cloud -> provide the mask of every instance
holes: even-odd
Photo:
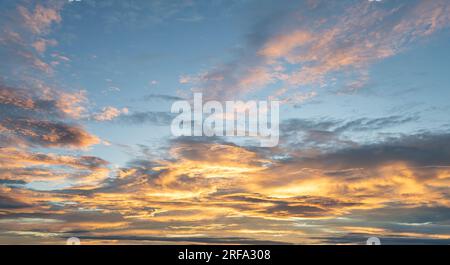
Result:
[[[411,235],[399,236],[382,236],[382,244],[385,245],[448,245],[450,241],[449,239],[441,238],[423,238],[428,235],[418,234],[409,234]],[[371,236],[375,236],[372,234],[354,233],[350,233],[337,237],[323,237],[317,238],[326,244],[334,245],[337,244],[358,244],[365,245],[367,240]]]
[[[187,236],[181,237],[168,237],[134,236],[116,236],[112,235],[110,236],[81,236],[80,239],[83,240],[85,239],[90,240],[106,240],[111,241],[113,240],[143,242],[143,241],[154,242],[165,242],[188,243],[216,244],[232,244],[267,245],[284,244],[288,244],[281,241],[271,241],[257,240],[249,238],[231,237],[191,237]]]
[[[169,125],[175,116],[175,115],[169,112],[159,111],[131,111],[127,108],[119,109],[115,107],[109,106],[103,108],[101,112],[98,112],[91,115],[91,119],[102,122],[114,121],[118,121],[118,122],[136,125],[142,124],[165,125]],[[173,96],[155,94],[144,97],[145,100],[159,99],[172,101],[173,100],[178,100],[178,98]]]
[[[136,111],[138,112],[133,112],[126,115],[123,115],[119,117],[118,121],[131,124],[143,124],[145,123],[157,125],[168,125],[173,120],[174,116],[172,113],[166,112],[148,111],[140,112]]]
[[[152,194],[150,199],[157,208],[170,209],[172,203],[161,203],[169,198],[173,200],[182,200],[186,208],[199,210],[198,214],[207,210],[210,205],[215,207],[210,217],[218,214],[258,216],[262,218],[286,218],[299,217],[314,218],[340,215],[352,209],[373,209],[401,198],[402,204],[439,204],[448,206],[448,196],[438,188],[447,186],[445,178],[449,168],[435,168],[431,165],[441,160],[426,160],[419,164],[410,157],[419,157],[419,153],[427,154],[430,149],[424,147],[430,143],[424,139],[418,141],[423,144],[424,149],[415,153],[408,150],[398,156],[385,156],[390,150],[380,144],[380,149],[386,149],[386,153],[374,150],[376,156],[358,153],[369,148],[364,146],[323,154],[311,154],[301,157],[295,157],[285,160],[269,160],[270,154],[261,153],[233,145],[202,141],[178,140],[170,152],[173,160],[149,162],[145,160],[135,161],[127,169],[123,169],[115,181],[109,183],[117,192],[124,193],[128,188],[145,190],[146,194]],[[429,173],[428,178],[423,178],[422,169]],[[439,142],[439,136],[429,136]],[[343,152],[355,154],[348,157]],[[224,207],[219,207],[219,202],[224,203]],[[384,146],[396,145],[388,142]],[[427,164],[427,168],[416,168]],[[449,154],[442,154],[443,159]]]
[[[430,4],[419,1],[411,6],[399,6],[392,9],[366,2],[362,2],[347,8],[343,15],[326,19],[312,27],[306,27],[302,29],[295,28],[283,34],[272,36],[259,52],[262,55],[271,60],[284,60],[291,64],[304,66],[290,75],[288,82],[298,85],[314,84],[324,82],[328,74],[342,69],[357,71],[363,76],[369,63],[395,55],[402,51],[411,43],[422,37],[429,35],[449,25],[450,18],[447,14],[450,7],[446,1],[436,1]]]
[[[16,180],[4,179],[0,179],[0,185],[4,185],[8,186],[13,185],[11,186],[18,185],[22,185],[26,184],[26,182],[22,180]]]
[[[72,93],[66,92],[48,87],[40,83],[36,83],[32,88],[18,88],[0,84],[0,106],[7,114],[12,116],[45,115],[45,117],[72,118],[77,119],[84,115],[85,109],[83,105],[86,101],[85,92],[81,91]]]
[[[276,158],[281,151],[239,146],[214,138],[180,138],[172,140],[166,159],[144,155],[129,162],[127,166],[119,168],[113,178],[100,178],[100,182],[91,182],[88,186],[49,191],[30,191],[16,187],[13,192],[4,192],[10,200],[27,201],[30,209],[38,209],[25,214],[22,208],[13,209],[3,218],[46,218],[63,220],[60,226],[46,226],[46,233],[55,233],[63,237],[62,230],[91,242],[98,240],[118,240],[122,242],[160,241],[160,238],[177,238],[176,242],[210,242],[205,239],[211,237],[213,241],[226,231],[230,238],[237,237],[235,243],[272,241],[277,243],[281,234],[285,243],[309,242],[313,243],[328,242],[332,237],[354,243],[359,242],[357,238],[371,235],[408,241],[418,237],[422,239],[448,239],[448,214],[450,205],[448,189],[449,166],[438,163],[448,160],[447,147],[441,144],[449,142],[447,135],[428,134],[402,137],[370,145],[362,145],[326,152],[283,151],[288,156]],[[39,160],[51,163],[72,163],[75,168],[102,168],[105,162],[88,159],[69,158],[45,157]],[[6,221],[2,224],[11,231],[32,231],[33,226],[12,226],[18,222]],[[434,223],[434,226],[423,226],[413,234],[409,229],[411,223]],[[50,208],[44,207],[52,202],[58,202]],[[335,126],[324,122],[321,127]],[[441,148],[435,147],[440,142]]]
[[[0,150],[0,177],[5,182],[1,183],[9,186],[12,184],[29,184],[35,182],[52,182],[67,181],[73,183],[70,185],[81,185],[81,183],[94,183],[104,178],[109,171],[107,167],[109,162],[97,157],[89,156],[79,156],[45,153],[41,153],[10,147],[2,147]]]
[[[48,40],[44,39],[40,39],[36,41],[31,45],[36,49],[37,52],[42,53],[46,51],[48,45],[49,46],[53,46],[57,45],[57,41],[52,39]]]
[[[320,119],[301,119],[297,118],[285,120],[280,124],[281,138],[281,144],[289,148],[302,149],[314,148],[323,150],[332,149],[342,149],[345,147],[351,147],[356,145],[360,140],[355,137],[358,133],[363,134],[367,139],[367,132],[378,133],[410,123],[418,121],[419,117],[414,115],[408,116],[393,115],[392,116],[373,118],[360,118],[352,120],[333,120],[324,118]],[[378,139],[381,136],[377,135]]]
[[[31,77],[33,73],[37,70],[42,74],[53,75],[54,71],[53,65],[58,64],[45,61],[44,53],[49,47],[58,45],[57,40],[47,38],[54,25],[59,24],[62,20],[60,13],[64,5],[64,1],[45,1],[41,3],[27,3],[23,2],[14,9],[5,9],[4,13],[8,15],[2,15],[0,30],[4,33],[0,41],[0,52],[3,58],[0,70],[3,74],[7,73],[20,79],[26,79]]]
[[[0,209],[17,209],[26,208],[30,205],[26,205],[28,204],[17,201],[16,201],[7,197],[0,196]]]
[[[59,12],[59,7],[46,7],[37,3],[33,11],[29,11],[26,7],[20,6],[17,8],[19,12],[23,19],[25,25],[32,33],[37,34],[45,34],[53,23],[57,23],[61,22],[61,18]]]
[[[170,113],[153,111],[136,111],[107,107],[94,114],[86,113],[88,101],[86,92],[66,92],[32,79],[0,85],[0,224],[0,242],[40,239],[41,243],[54,243],[70,236],[77,236],[90,243],[114,242],[125,243],[220,243],[253,244],[276,243],[346,243],[363,242],[370,234],[386,238],[386,242],[422,242],[447,243],[449,238],[450,180],[450,136],[446,133],[418,133],[411,135],[380,136],[376,134],[420,120],[417,116],[392,116],[346,120],[318,119],[290,119],[281,124],[281,144],[274,148],[259,148],[232,143],[220,138],[178,138],[168,140],[165,148],[136,155],[127,163],[110,170],[108,162],[96,156],[79,154],[86,148],[101,141],[78,124],[90,117],[99,121],[116,121],[120,123],[168,125],[174,116]],[[203,90],[209,98],[225,99],[242,96],[272,84],[284,83],[271,97],[293,104],[320,96],[309,85],[321,85],[335,72],[348,71],[353,78],[348,86],[355,89],[363,87],[370,77],[368,69],[371,64],[407,49],[411,43],[427,37],[448,25],[448,4],[440,0],[425,6],[421,1],[406,5],[359,2],[329,3],[341,16],[324,15],[317,9],[326,2],[310,2],[286,7],[293,10],[280,16],[271,13],[266,20],[256,25],[244,48],[238,50],[234,60],[204,72],[180,78],[180,83],[192,84],[194,90]],[[25,60],[19,62],[13,55],[8,60],[50,72],[51,68],[43,59],[50,46],[45,37],[61,19],[58,9],[47,5],[38,5],[33,8],[18,8],[24,29],[32,35],[28,36],[15,27],[1,29],[5,32],[0,38],[3,52],[12,47]],[[127,12],[106,17],[113,23],[124,17],[133,18],[139,3],[130,3],[124,8]],[[150,94],[144,100],[180,100],[174,95]],[[108,8],[113,2],[102,3],[86,2],[98,9]],[[353,136],[370,132],[377,136],[364,141]],[[62,55],[50,53],[54,60],[71,61]],[[174,16],[163,4],[164,19]]]
[[[95,136],[91,135],[78,125],[68,124],[61,122],[57,122],[41,120],[35,120],[23,118],[9,119],[7,118],[2,120],[1,126],[2,132],[7,138],[12,139],[16,138],[20,142],[28,144],[49,147],[59,147],[63,146],[76,148],[83,147],[87,147],[99,143],[99,139]]]
[[[60,120],[66,118],[79,118],[85,110],[82,105],[84,98],[82,93],[68,93],[51,89],[52,88],[37,86],[35,90],[9,87],[2,84],[0,87],[0,108],[3,114],[0,120],[0,139],[3,145],[9,145],[15,144],[54,147],[62,146],[75,147],[86,147],[98,143],[99,139],[85,131],[81,126]]]
[[[203,91],[206,98],[221,99],[230,99],[243,96],[273,84],[281,83],[285,88],[284,98],[290,103],[303,102],[306,98],[302,95],[293,100],[292,95],[303,93],[303,89],[312,86],[316,90],[320,87],[329,86],[335,75],[345,73],[344,88],[354,90],[364,87],[370,79],[369,66],[378,61],[395,55],[408,49],[412,43],[428,38],[432,34],[449,26],[450,22],[449,12],[450,6],[447,1],[442,0],[429,3],[421,1],[412,2],[407,5],[361,1],[357,3],[349,1],[331,2],[319,2],[315,5],[299,4],[293,6],[287,5],[282,17],[277,16],[275,11],[256,25],[246,44],[237,52],[234,60],[196,75],[185,75],[180,77],[180,84],[191,84],[192,89]],[[340,15],[330,15],[323,12],[324,9],[333,9]]]
[[[151,95],[147,95],[143,98],[146,100],[156,100],[158,99],[166,101],[172,101],[185,100],[184,98],[176,96],[161,94],[149,94]]]
[[[446,134],[435,135],[425,134],[414,135],[391,139],[386,142],[360,146],[359,147],[340,150],[335,153],[328,154],[318,157],[317,163],[328,165],[328,167],[343,169],[353,167],[360,168],[367,168],[380,166],[391,163],[402,162],[414,167],[438,166],[448,166],[448,159],[450,155],[449,151],[444,143],[450,139],[450,136]]]
[[[70,62],[72,60],[66,56],[62,55],[58,53],[53,53],[52,52],[51,57],[56,59],[60,61],[66,62]]]
[[[26,164],[31,165],[58,165],[67,166],[75,168],[82,169],[93,170],[105,167],[108,163],[104,160],[97,157],[87,156],[72,156],[51,154],[37,153],[33,153],[26,151],[14,148],[6,148],[2,147],[0,155],[1,160],[0,162],[3,167],[15,167],[20,168]]]
[[[336,132],[351,131],[359,131],[359,132],[379,130],[389,127],[401,125],[407,123],[413,122],[419,120],[419,117],[415,116],[408,116],[404,117],[397,115],[392,116],[377,118],[370,119],[366,118],[360,118],[346,123],[342,125],[335,129]]]
[[[109,106],[102,109],[102,112],[94,114],[93,117],[94,120],[99,121],[110,121],[120,116],[121,115],[128,114],[128,109],[126,108],[118,109],[114,107]]]
[[[278,58],[283,57],[289,54],[293,50],[297,47],[304,45],[312,41],[314,41],[314,37],[308,32],[298,30],[292,32],[288,34],[275,36],[272,40],[271,38],[258,53],[265,57],[272,58]]]

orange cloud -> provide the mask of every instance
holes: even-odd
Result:
[[[61,18],[58,9],[53,7],[45,7],[39,4],[38,3],[35,7],[34,11],[31,12],[26,8],[22,6],[18,6],[18,10],[24,21],[24,23],[32,33],[37,34],[42,34],[47,32],[52,23],[57,23],[61,22]]]
[[[100,121],[109,121],[114,119],[122,114],[126,114],[128,113],[128,109],[126,108],[118,109],[114,107],[109,106],[102,109],[102,112],[94,114],[93,117],[95,120]]]
[[[399,209],[409,209],[420,206],[426,209],[438,209],[450,206],[447,194],[438,191],[450,185],[450,172],[447,167],[423,169],[416,168],[409,163],[391,162],[363,168],[337,169],[323,160],[321,165],[313,157],[296,160],[280,161],[268,159],[264,153],[225,143],[178,141],[170,151],[170,159],[157,161],[139,160],[118,171],[115,178],[105,182],[91,182],[84,187],[72,187],[61,192],[29,191],[25,189],[3,190],[9,201],[5,202],[17,206],[7,211],[12,212],[48,214],[60,222],[48,222],[48,232],[57,234],[73,230],[89,230],[89,237],[109,238],[114,237],[121,242],[134,236],[189,237],[195,235],[212,238],[224,235],[276,241],[281,237],[284,242],[321,243],[320,237],[343,236],[347,233],[396,237],[449,238],[448,233],[407,233],[377,224],[369,224],[351,219],[354,212],[375,213],[396,204]],[[4,152],[3,160],[10,156],[26,163],[64,164],[77,169],[102,167],[104,162],[72,157],[37,154],[24,154],[11,148]],[[29,231],[42,225],[18,226],[18,221],[10,220],[3,224],[15,225],[13,231]],[[49,207],[49,203],[65,205],[57,210]],[[421,170],[427,170],[428,178],[423,180]],[[401,221],[403,217],[390,216],[395,220]]]

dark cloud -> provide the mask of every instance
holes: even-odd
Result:
[[[18,180],[4,179],[0,179],[0,185],[11,186],[23,185],[27,183],[28,182],[26,182],[22,180]]]
[[[99,139],[96,137],[91,135],[78,125],[63,123],[65,122],[59,122],[40,120],[35,120],[24,118],[8,119],[10,118],[2,120],[2,125],[12,137],[34,146],[41,146],[50,147],[54,146],[83,147],[98,143]]]
[[[33,89],[15,88],[3,85],[0,85],[0,109],[3,113],[0,117],[0,141],[1,145],[6,146],[29,145],[33,146],[56,147],[64,146],[73,147],[85,147],[99,142],[98,138],[90,134],[80,126],[66,121],[64,121],[72,115],[77,115],[80,108],[77,104],[77,95],[62,93],[64,92],[54,92],[51,98],[45,94],[51,91],[44,92],[39,88]]]
[[[419,134],[417,135],[405,136],[388,140],[384,142],[368,145],[359,146],[354,148],[349,148],[330,153],[308,160],[308,163],[323,166],[330,169],[340,169],[360,167],[367,168],[375,167],[384,164],[395,162],[404,162],[413,166],[419,167],[432,166],[450,166],[450,134]]]
[[[404,117],[402,116],[391,116],[387,117],[377,118],[372,119],[366,118],[357,119],[352,121],[347,122],[333,130],[336,132],[358,131],[360,132],[377,130],[384,129],[389,127],[396,126],[415,121],[419,119],[417,116]]]
[[[407,223],[414,224],[419,224],[428,222],[433,223],[438,223],[450,225],[450,208],[442,206],[438,207],[425,206],[404,208],[392,206],[379,209],[376,211],[372,211],[356,210],[352,212],[352,216],[356,219],[363,219],[369,222]]]
[[[136,112],[126,115],[121,115],[118,119],[119,122],[122,122],[135,125],[142,124],[164,125],[169,125],[175,116],[176,115],[168,112],[164,112],[148,111],[146,112]]]
[[[107,236],[83,236],[77,236],[82,240],[109,240],[132,241],[138,241],[142,243],[146,241],[153,242],[176,242],[180,243],[184,242],[193,243],[223,244],[247,244],[251,245],[256,244],[261,245],[284,244],[289,244],[289,243],[278,241],[260,240],[248,238],[236,237],[168,237],[146,236],[113,236],[115,235]]]
[[[4,85],[0,85],[0,110],[12,117],[25,117],[29,116],[45,118],[46,117],[63,117],[65,116],[62,110],[58,106],[58,99],[44,98],[38,94],[39,90],[35,90],[9,87]]]
[[[446,245],[450,244],[450,239],[424,238],[411,237],[403,236],[378,236],[380,239],[382,245]],[[338,237],[313,237],[327,244],[360,244],[365,245],[368,238],[377,235],[369,234],[351,233],[347,233],[349,234]]]
[[[256,194],[252,196],[249,194],[243,195],[242,191],[236,190],[220,195],[216,193],[214,196],[219,196],[215,199],[226,201],[232,201],[240,203],[234,207],[244,211],[254,209],[256,205],[260,204],[271,205],[256,211],[256,212],[282,217],[282,216],[301,217],[316,217],[327,216],[335,209],[343,207],[357,206],[359,203],[351,203],[325,197],[311,196],[304,196],[292,197],[284,199],[277,198],[265,197]]]
[[[342,120],[317,119],[313,120],[309,119],[290,119],[282,122],[280,125],[281,140],[287,144],[305,148],[310,147],[315,147],[336,149],[340,149],[347,147],[355,146],[356,142],[352,141],[348,134],[356,132],[379,131],[418,120],[418,116],[390,116],[378,118],[362,118],[348,121]]]
[[[30,207],[30,205],[26,203],[18,201],[14,199],[8,197],[2,196],[0,196],[0,209],[5,210],[10,210],[17,209],[26,208]]]
[[[144,96],[144,100],[157,100],[172,101],[187,100],[181,97],[169,95],[161,94],[151,94],[149,95]]]

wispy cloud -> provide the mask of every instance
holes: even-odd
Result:
[[[61,5],[55,6],[51,6],[47,7],[40,4],[37,4],[32,11],[28,10],[25,6],[18,6],[18,10],[23,19],[23,22],[28,29],[33,33],[39,35],[44,34],[48,32],[50,27],[53,23],[57,23],[61,22],[61,17],[59,13],[59,9],[61,8]]]
[[[127,114],[128,112],[128,108],[126,108],[118,109],[114,107],[108,106],[109,107],[104,107],[101,112],[97,113],[93,115],[93,119],[97,121],[109,121],[114,119],[118,117],[123,114]]]
[[[434,1],[430,3],[423,1],[416,1],[407,5],[399,3],[393,5],[383,2],[361,1],[357,3],[344,1],[337,3],[319,3],[312,5],[298,6],[288,13],[281,26],[275,26],[269,23],[260,23],[248,45],[239,52],[238,57],[228,63],[194,76],[182,76],[179,82],[183,84],[191,83],[194,89],[201,90],[210,97],[217,99],[238,97],[275,83],[280,83],[287,87],[283,96],[289,99],[293,93],[302,92],[303,87],[312,86],[316,89],[331,84],[332,75],[345,71],[347,75],[351,74],[353,80],[348,81],[347,88],[358,89],[364,86],[370,78],[369,67],[375,62],[395,55],[406,50],[413,43],[449,26],[449,4],[445,1]],[[329,16],[321,14],[322,5],[332,5],[341,14]],[[305,98],[299,97],[300,103]]]

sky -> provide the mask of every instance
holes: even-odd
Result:
[[[17,0],[0,2],[0,244],[64,244],[68,237],[78,237],[83,244],[365,244],[367,237],[376,236],[385,244],[450,244],[450,238],[450,33],[450,2],[445,0],[341,0],[270,1],[266,0],[157,1],[129,0]],[[191,100],[200,91],[205,100],[276,100],[280,102],[280,138],[277,147],[261,147],[248,137],[173,136],[169,127],[174,117],[170,105],[179,100]]]

